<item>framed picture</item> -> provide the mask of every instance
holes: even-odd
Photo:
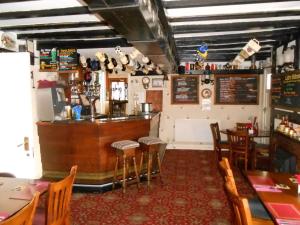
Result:
[[[163,87],[163,78],[152,78],[152,87]]]

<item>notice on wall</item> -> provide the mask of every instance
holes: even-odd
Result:
[[[202,111],[211,111],[211,99],[202,99]]]
[[[284,105],[294,107],[300,107],[300,72],[298,71],[292,71],[294,72],[285,73],[283,76],[282,83],[281,104]]]
[[[199,76],[195,76],[187,75],[185,76],[182,75],[178,76],[172,76],[171,91],[171,103],[174,104],[199,104]]]
[[[215,79],[216,83],[215,88],[215,103],[218,104],[258,104],[259,97],[258,86],[259,88],[258,82],[258,78],[259,78],[257,74],[227,74],[225,75],[215,75]]]
[[[57,49],[55,48],[51,48],[53,49],[41,49],[40,52],[40,70],[49,71],[56,71],[58,67],[57,64],[58,64],[57,59]]]
[[[272,84],[271,91],[271,98],[272,104],[279,105],[282,93],[282,78],[281,74],[272,74],[272,79],[271,86]]]
[[[59,70],[61,71],[76,70],[78,67],[78,60],[77,49],[73,48],[65,48],[63,49],[59,49],[58,53],[59,59]]]

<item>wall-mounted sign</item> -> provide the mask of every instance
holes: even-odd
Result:
[[[62,71],[76,70],[78,67],[78,60],[77,49],[73,48],[61,48],[63,49],[59,49],[58,53],[59,59],[59,70]]]
[[[279,105],[291,107],[300,107],[300,73],[299,69],[294,71],[288,72],[281,74],[276,74],[272,75],[272,87],[271,91],[272,103],[274,105]]]
[[[43,71],[56,71],[57,69],[57,52],[56,48],[51,48],[53,49],[41,49],[40,52],[40,70]]]
[[[259,103],[259,78],[257,74],[227,74],[225,75],[215,75],[215,83],[216,81],[215,90],[215,104],[228,104],[235,105],[240,104],[253,105]]]
[[[178,76],[172,76],[171,82],[171,103],[174,104],[199,104],[199,76],[193,76],[189,75],[185,76],[182,75]]]

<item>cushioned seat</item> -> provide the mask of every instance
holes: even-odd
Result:
[[[111,147],[118,149],[125,150],[125,149],[129,149],[139,147],[139,143],[134,141],[128,140],[124,140],[120,141],[114,142],[111,144]]]
[[[163,141],[156,137],[152,137],[148,136],[146,137],[142,137],[138,139],[138,142],[141,143],[148,145],[157,144],[165,143]]]

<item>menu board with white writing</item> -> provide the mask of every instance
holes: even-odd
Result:
[[[296,71],[292,71],[281,74],[278,74],[272,75],[272,104],[275,105],[279,105],[291,107],[300,107],[300,71],[298,70],[294,70]]]
[[[73,48],[62,48],[64,49],[59,49],[59,54],[58,52],[59,60],[59,70],[62,71],[76,70],[78,67],[78,60],[77,49]]]
[[[259,84],[259,78],[257,74],[228,74],[224,75],[215,75],[215,104],[229,104],[233,105],[238,104],[247,104],[251,105],[258,104],[259,98],[259,93],[258,89],[259,87],[258,82]]]
[[[180,76],[172,76],[171,87],[171,103],[174,104],[199,104],[199,76],[195,76],[187,75],[188,76],[182,75],[178,75]]]

